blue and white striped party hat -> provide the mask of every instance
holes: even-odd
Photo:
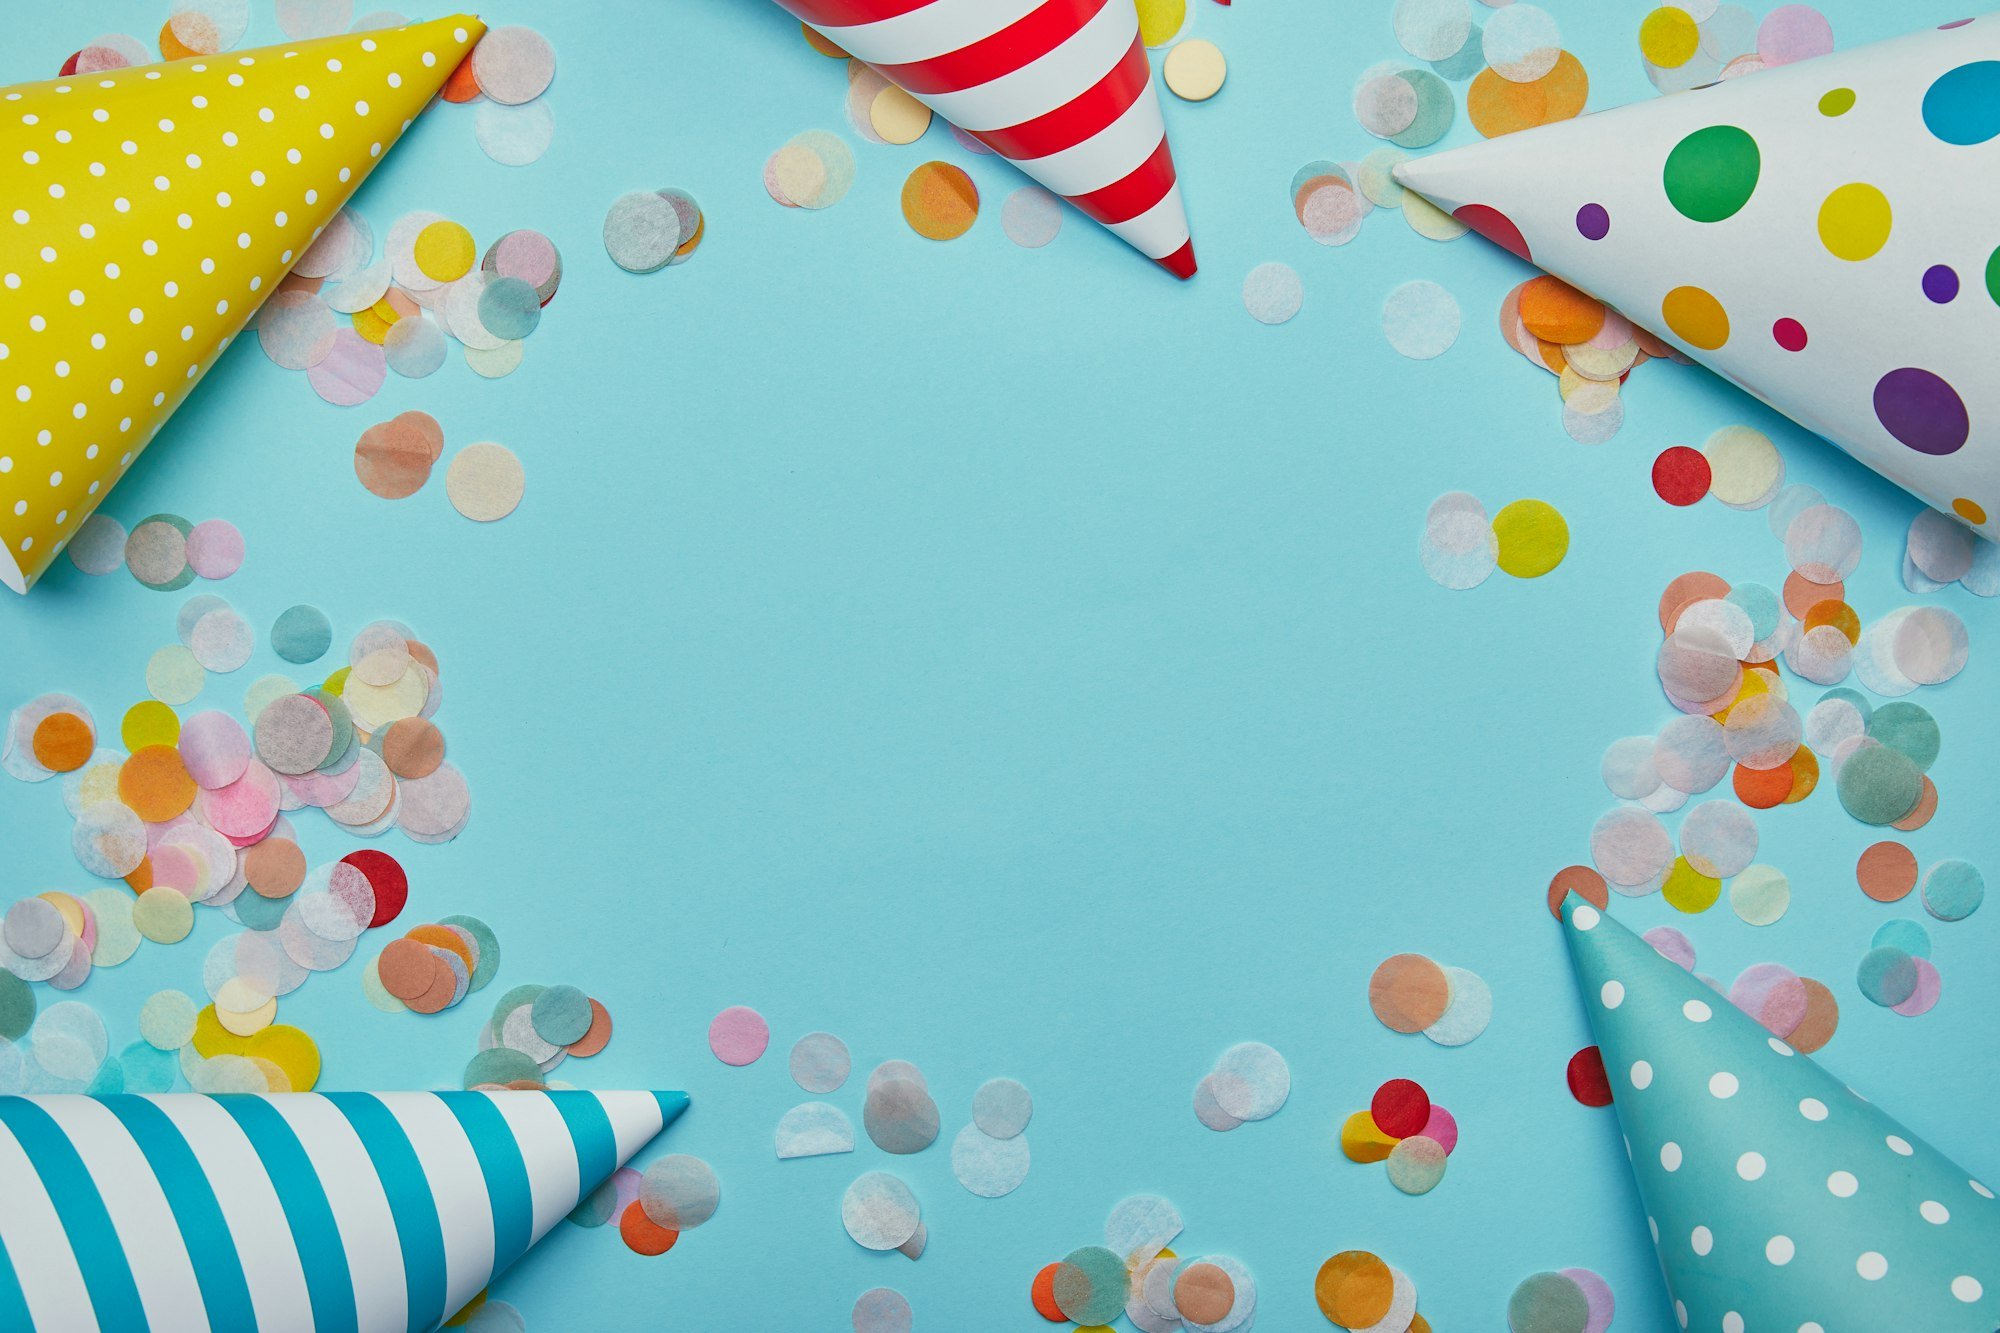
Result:
[[[687,1107],[685,1093],[557,1091],[0,1096],[0,1329],[71,1330],[318,1330],[322,1333],[397,1333],[435,1328],[455,1313]]]
[[[1926,1333],[1993,1333],[2000,1324],[2000,1202],[1984,1184],[1591,904],[1571,893],[1562,910],[1572,962],[1611,1083],[1615,1106],[1680,1328],[1730,1333],[1838,1333],[1842,1330],[1922,1330]]]

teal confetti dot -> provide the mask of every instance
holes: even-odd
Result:
[[[505,1047],[495,1047],[477,1053],[466,1065],[462,1081],[463,1087],[469,1089],[485,1084],[505,1084],[522,1080],[541,1081],[542,1076],[537,1064],[524,1053]]]
[[[1734,586],[1724,600],[1741,608],[1749,616],[1754,637],[1760,641],[1768,638],[1778,630],[1782,605],[1779,594],[1768,586],[1756,583],[1742,583]]]
[[[440,918],[438,924],[463,929],[473,936],[478,948],[478,965],[472,972],[469,984],[469,992],[476,992],[489,983],[500,964],[501,952],[499,941],[492,928],[480,919],[465,915],[452,915]],[[387,731],[375,733],[371,741],[377,740]]]
[[[177,1052],[159,1049],[143,1040],[130,1043],[120,1054],[119,1063],[122,1067],[125,1091],[137,1093],[164,1093],[173,1089],[178,1068]]]
[[[1899,918],[1884,923],[1875,933],[1871,941],[1871,947],[1888,947],[1902,950],[1914,957],[1929,957],[1932,946],[1930,934],[1921,923],[1913,919]]]
[[[560,984],[546,988],[533,1001],[530,1018],[535,1032],[545,1041],[557,1046],[566,1046],[579,1040],[589,1029],[592,1013],[588,997],[579,989],[570,985]]]
[[[534,984],[522,984],[511,988],[499,997],[492,1012],[492,1024],[496,1033],[500,1031],[509,1015],[523,1004],[532,1004],[545,987]]]
[[[0,970],[0,1039],[18,1040],[28,1032],[34,1022],[37,1006],[35,993],[30,985],[10,972]]]
[[[1082,1325],[1107,1325],[1118,1319],[1124,1311],[1128,1292],[1128,1274],[1123,1258],[1104,1246],[1086,1246],[1070,1252],[1055,1273],[1053,1295],[1058,1308],[1071,1320]]]
[[[232,904],[235,909],[238,921],[247,929],[261,931],[276,930],[290,904],[290,898],[267,899],[254,891],[246,891],[239,894]]]
[[[615,1174],[583,1197],[568,1215],[568,1221],[585,1228],[595,1228],[609,1221],[615,1209],[618,1191],[618,1184]]]
[[[1983,903],[1984,889],[1983,876],[1976,866],[1964,860],[1952,859],[1939,862],[1926,874],[1921,891],[1923,903],[1932,916],[1945,921],[1958,921],[1970,916]]]
[[[518,277],[502,277],[489,281],[480,296],[478,307],[478,320],[493,336],[509,340],[519,340],[533,334],[541,316],[540,299],[534,287]]]
[[[1857,969],[1857,983],[1864,996],[1879,1006],[1890,1007],[1905,1001],[1914,993],[1919,975],[1914,960],[1905,950],[1891,946],[1877,946],[1869,950],[1863,957]]]
[[[294,663],[309,663],[317,660],[329,650],[332,637],[331,623],[323,611],[314,606],[298,604],[282,612],[274,623],[270,635],[271,647],[282,659]]]

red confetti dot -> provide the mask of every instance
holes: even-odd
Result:
[[[1473,203],[1464,205],[1453,211],[1454,218],[1492,242],[1500,245],[1521,259],[1533,262],[1528,244],[1516,224],[1501,211],[1488,205]]]
[[[620,1235],[632,1252],[651,1257],[661,1255],[673,1248],[678,1239],[678,1232],[658,1225],[645,1213],[641,1204],[636,1200],[627,1206],[620,1218]]]
[[[394,920],[406,905],[408,894],[408,879],[404,868],[390,855],[377,849],[363,848],[343,857],[342,862],[361,871],[368,880],[375,895],[374,914],[370,922],[370,928],[381,927]]]
[[[1682,507],[1694,504],[1706,496],[1710,488],[1712,477],[1710,463],[1700,451],[1686,446],[1672,446],[1656,456],[1652,469],[1652,485],[1659,497],[1670,505]]]
[[[1580,1050],[1569,1060],[1567,1071],[1567,1079],[1571,1095],[1581,1104],[1594,1107],[1609,1106],[1612,1101],[1612,1092],[1599,1048],[1593,1044]]]
[[[1031,1301],[1037,1313],[1046,1320],[1055,1323],[1066,1323],[1067,1319],[1054,1300],[1054,1282],[1060,1263],[1050,1263],[1038,1272],[1031,1285]]]
[[[1370,1113],[1377,1128],[1386,1134],[1398,1139],[1420,1134],[1428,1122],[1431,1111],[1431,1103],[1427,1093],[1417,1082],[1406,1079],[1392,1079],[1379,1087],[1371,1100]]]
[[[1791,352],[1801,351],[1807,346],[1808,338],[1807,331],[1799,321],[1787,317],[1778,319],[1774,324],[1772,331],[1773,338],[1782,349]]]

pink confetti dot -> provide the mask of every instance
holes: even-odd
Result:
[[[720,1061],[733,1066],[747,1066],[761,1057],[769,1046],[769,1025],[760,1013],[745,1006],[733,1006],[723,1010],[711,1022],[708,1037],[711,1050]]]
[[[186,559],[196,574],[207,580],[225,580],[239,570],[246,554],[243,535],[233,524],[221,519],[210,519],[194,525],[186,540]]]

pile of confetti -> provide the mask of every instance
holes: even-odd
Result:
[[[1569,551],[1569,528],[1561,513],[1544,501],[1530,498],[1511,502],[1489,519],[1482,503],[1468,492],[1448,492],[1433,502],[1428,510],[1418,553],[1426,575],[1443,588],[1462,591],[1480,585],[1497,569],[1517,578],[1536,578],[1555,570]]]
[[[1438,1045],[1449,1047],[1466,1045],[1483,1033],[1491,1020],[1493,1003],[1490,987],[1479,975],[1463,968],[1444,966],[1421,954],[1395,954],[1378,965],[1369,982],[1369,1005],[1377,1020],[1393,1031],[1406,1034],[1421,1033]]]
[[[1979,597],[2000,596],[2000,544],[1979,539],[1969,528],[1938,511],[1926,509],[1917,514],[1908,532],[1902,570],[1903,581],[1910,592],[1924,594],[1939,592],[1955,583]],[[1965,522],[1984,523],[1985,512],[1969,500],[1955,501]]]
[[[1760,24],[1749,11],[1735,4],[1717,4],[1712,0],[1687,0],[1682,4],[1662,5],[1645,16],[1637,33],[1642,65],[1655,87],[1664,94],[1681,92],[1832,52],[1834,43],[1831,27],[1824,15],[1807,5],[1792,3],[1773,9]]]
[[[640,190],[626,193],[613,202],[603,223],[602,236],[607,254],[619,268],[635,274],[650,273],[688,261],[705,237],[705,218],[697,202],[685,191],[670,187],[651,191]]]
[[[1369,1109],[1352,1113],[1342,1125],[1340,1138],[1343,1154],[1357,1163],[1385,1162],[1389,1183],[1407,1195],[1426,1194],[1443,1180],[1448,1158],[1458,1144],[1459,1132],[1455,1118],[1444,1107],[1434,1104],[1425,1089],[1414,1080],[1398,1078],[1386,1081],[1373,1093]]]
[[[1585,1268],[1569,1268],[1535,1273],[1522,1280],[1510,1296],[1507,1307],[1508,1324],[1512,1333],[1542,1333],[1546,1330],[1572,1330],[1576,1333],[1605,1333],[1612,1325],[1616,1305],[1610,1287],[1600,1275]]]
[[[508,166],[526,166],[540,159],[552,142],[555,122],[547,103],[540,100],[555,78],[556,58],[550,43],[540,33],[518,25],[490,29],[452,74],[440,96],[450,103],[478,103],[474,116],[475,137],[482,151],[495,162]]]
[[[245,554],[244,536],[233,524],[219,518],[193,523],[175,514],[155,514],[139,521],[128,534],[122,525],[101,511],[86,519],[66,548],[70,560],[83,574],[105,575],[124,565],[141,585],[159,591],[178,591],[198,577],[212,581],[226,580],[241,567]]]
[[[612,1017],[603,1004],[571,985],[544,986],[530,983],[512,987],[499,997],[479,1037],[477,1052],[463,1069],[462,1085],[465,1089],[540,1088],[548,1086],[547,1077],[570,1056],[585,1058],[601,1053],[612,1037]],[[498,946],[482,923],[471,917],[448,917],[439,925],[464,931],[497,956]],[[463,956],[446,947],[447,958],[437,960],[458,985],[450,955],[463,964]]]
[[[1144,1333],[1167,1333],[1182,1327],[1195,1333],[1230,1333],[1251,1327],[1256,1310],[1256,1282],[1247,1268],[1234,1258],[1219,1255],[1182,1258],[1167,1247],[1184,1229],[1179,1212],[1170,1201],[1154,1195],[1135,1195],[1120,1202],[1106,1219],[1104,1244],[1084,1246],[1038,1271],[1029,1288],[1035,1311],[1051,1323],[1070,1322],[1089,1327],[1108,1326],[1122,1314]]]
[[[258,340],[269,360],[285,369],[305,372],[314,391],[335,406],[355,406],[375,396],[391,370],[404,378],[425,378],[443,366],[449,337],[460,343],[466,364],[486,379],[508,375],[521,364],[525,343],[561,284],[562,262],[554,243],[539,231],[515,230],[500,236],[480,256],[469,229],[434,212],[409,212],[391,225],[378,260],[373,227],[353,208],[343,208],[300,258],[256,316]]]
[[[388,1012],[411,1010],[424,1015],[442,1012],[489,983],[500,962],[498,939],[485,923],[469,916],[450,916],[434,924],[419,925],[388,945],[364,968],[362,982],[372,1004]],[[572,1006],[552,1012],[534,1027],[537,1034],[551,1041],[559,1032],[564,1038],[554,1044],[567,1046],[580,1040]],[[594,1001],[583,1004],[583,1027],[587,1031],[594,1008],[601,1011]],[[575,988],[559,987],[550,990],[568,992]],[[608,1040],[609,1015],[604,1020]]]
[[[1427,1319],[1417,1311],[1418,1295],[1414,1281],[1370,1251],[1352,1250],[1331,1255],[1320,1267],[1314,1280],[1314,1297],[1319,1310],[1332,1325],[1358,1333],[1395,1329],[1411,1333],[1431,1333]]]
[[[1554,277],[1542,275],[1511,288],[1500,306],[1499,327],[1504,341],[1528,361],[1558,377],[1564,431],[1581,444],[1602,444],[1614,437],[1624,423],[1622,385],[1632,371],[1652,358],[1668,358],[1686,363],[1687,358],[1602,303]],[[1596,205],[1585,205],[1578,215],[1577,226],[1586,236],[1609,225]]]
[[[1231,1047],[1220,1056],[1211,1072],[1196,1083],[1193,1099],[1195,1116],[1205,1127],[1220,1132],[1230,1131],[1247,1122],[1264,1120],[1275,1114],[1290,1096],[1290,1070],[1282,1055],[1262,1042],[1242,1042]]]

